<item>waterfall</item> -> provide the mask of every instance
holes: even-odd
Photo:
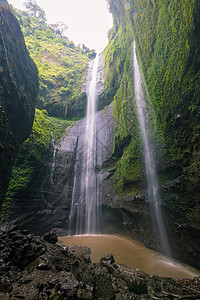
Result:
[[[161,212],[160,204],[159,185],[156,170],[154,154],[154,149],[151,138],[150,133],[149,119],[148,118],[145,101],[143,95],[141,75],[139,66],[136,55],[136,47],[134,41],[133,46],[133,54],[134,76],[134,89],[136,106],[138,118],[139,125],[141,132],[143,140],[144,148],[144,157],[146,174],[147,182],[148,198],[150,205],[152,209],[153,218],[156,225],[156,228],[158,231],[162,249],[164,253],[168,255],[170,254],[168,240]]]
[[[71,209],[70,220],[70,226],[73,232],[77,234],[91,234],[98,233],[99,229],[99,216],[98,193],[98,180],[96,172],[96,163],[97,159],[96,154],[97,151],[96,146],[96,108],[97,92],[96,93],[98,62],[99,57],[98,54],[93,62],[93,66],[89,88],[87,95],[87,109],[84,134],[79,138],[79,148],[77,152],[78,156],[76,160],[78,165],[82,160],[82,166],[76,166],[76,170],[75,175]]]

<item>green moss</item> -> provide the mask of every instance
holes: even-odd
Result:
[[[133,191],[138,193],[141,192],[141,187],[139,184],[139,178],[141,171],[141,163],[139,159],[138,158],[137,151],[137,147],[133,139],[128,146],[123,152],[123,155],[117,163],[116,168],[115,178],[116,182],[116,191],[120,193],[124,191],[128,191],[133,193]]]
[[[181,165],[189,163],[184,158],[185,151],[192,153],[194,144],[192,142],[188,148],[188,140],[194,139],[194,124],[196,123],[199,113],[197,109],[199,102],[198,90],[199,82],[199,56],[198,58],[199,45],[196,40],[200,33],[195,34],[195,27],[198,26],[199,19],[195,11],[198,10],[197,1],[186,1],[181,6],[179,1],[159,1],[154,5],[150,5],[148,1],[140,1],[136,0],[132,3],[133,7],[132,9],[138,12],[137,17],[134,22],[134,30],[138,47],[140,54],[145,78],[157,122],[164,138],[167,153],[173,161]],[[193,107],[194,111],[190,112]]]
[[[124,15],[124,18],[121,19],[121,23],[115,24],[109,35],[110,43],[106,48],[104,53],[105,57],[105,88],[104,93],[100,101],[105,104],[104,98],[114,102],[114,111],[115,129],[113,157],[116,161],[116,169],[114,174],[116,191],[119,194],[130,193],[134,195],[141,192],[140,180],[141,166],[141,141],[137,118],[135,110],[133,78],[132,55],[132,43],[133,37],[131,28],[129,28],[129,20],[128,15]]]
[[[67,37],[57,36],[55,32],[43,21],[35,17],[30,17],[27,13],[18,11],[17,14],[21,21],[21,25],[25,38],[25,42],[32,58],[38,67],[40,87],[37,107],[40,109],[46,109],[51,116],[62,117],[77,115],[85,113],[86,102],[82,103],[83,94],[84,94],[82,90],[86,75],[89,57],[94,57],[94,51],[87,48],[81,49],[80,47],[76,47]]]
[[[131,72],[127,72],[128,68],[126,64],[130,67],[132,63],[129,57],[132,38],[135,39],[138,55],[142,69],[146,86],[148,91],[145,95],[146,102],[154,137],[157,141],[164,145],[164,159],[173,170],[179,170],[177,176],[181,176],[180,190],[176,192],[179,202],[174,197],[174,206],[177,211],[189,216],[196,225],[199,211],[200,152],[199,148],[200,140],[199,129],[200,111],[199,107],[200,101],[200,33],[199,29],[200,23],[200,5],[198,0],[187,0],[182,3],[177,0],[173,1],[167,0],[130,0],[130,9],[125,12],[123,8],[125,1],[119,0],[109,0],[110,8],[114,16],[114,27],[109,31],[110,43],[105,52],[106,78],[110,82],[106,82],[105,99],[114,100],[114,111],[116,123],[115,136],[115,151],[120,142],[127,141],[126,137],[132,137],[127,140],[136,143],[135,149],[140,149],[134,105],[130,106],[130,99],[134,99],[132,92]],[[130,158],[127,154],[127,147],[123,147],[118,158],[116,176],[117,185],[122,187],[124,181],[130,177],[128,167]],[[162,175],[161,179],[165,182],[174,178],[172,173],[166,176]],[[139,150],[132,156],[139,161]],[[135,168],[130,164],[130,169]],[[135,174],[139,174],[139,169],[138,169]]]
[[[105,106],[104,109],[104,114],[105,118],[107,118],[108,112],[108,106]]]
[[[36,112],[31,135],[22,145],[20,149],[12,171],[12,175],[7,192],[5,201],[2,208],[1,215],[1,222],[5,221],[9,214],[9,210],[12,204],[12,199],[18,197],[16,196],[23,192],[27,189],[29,184],[36,173],[38,168],[41,166],[45,157],[51,156],[53,148],[53,144],[59,143],[59,139],[66,132],[66,127],[71,125],[75,122],[71,121],[63,121],[65,120],[49,117],[48,118],[46,111],[41,111],[37,109]]]

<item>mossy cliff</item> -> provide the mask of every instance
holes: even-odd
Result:
[[[91,50],[84,46],[83,48],[77,46],[59,31],[58,24],[47,25],[46,20],[23,11],[14,10],[20,22],[26,45],[32,58],[36,64],[38,69],[40,85],[37,106],[38,109],[46,109],[50,116],[61,117],[84,116],[86,108],[86,94],[84,88],[85,81],[89,60],[95,56],[95,51]]]
[[[1,171],[0,176],[0,207],[8,185],[12,166],[19,147],[28,136],[31,130],[34,116],[36,99],[38,88],[38,78],[37,69],[34,63],[30,57],[24,43],[24,39],[17,20],[10,10],[7,1],[1,1],[0,4],[0,167]]]
[[[199,144],[199,54],[199,2],[186,0],[180,7],[179,1],[143,0],[109,0],[109,5],[114,18],[114,25],[109,34],[109,43],[104,52],[104,68],[105,74],[104,89],[99,98],[99,109],[104,108],[104,117],[106,118],[109,110],[107,104],[114,102],[115,137],[112,156],[102,166],[108,174],[102,185],[102,200],[103,232],[126,234],[142,241],[149,247],[160,250],[158,238],[153,229],[149,205],[145,198],[145,174],[143,164],[142,143],[135,106],[133,76],[133,38],[136,43],[138,57],[143,75],[144,94],[149,115],[153,136],[158,150],[157,168],[161,189],[162,209],[173,252],[176,258],[200,268],[199,255],[200,226],[199,221],[199,163],[200,159]],[[49,220],[49,210],[56,221],[55,226],[67,225],[66,218],[70,209],[71,194],[73,183],[74,166],[76,159],[76,138],[72,139],[73,150],[67,150],[59,158],[58,151],[52,152],[52,139],[56,140],[55,128],[58,121],[47,117],[46,112],[37,111],[32,134],[22,147],[15,165],[7,196],[7,200],[14,198],[16,206],[14,210],[15,217],[21,217],[20,205],[24,211],[24,203],[30,202],[30,212],[43,220],[48,219],[46,223],[42,223],[44,231]],[[76,110],[76,101],[63,94],[62,102],[58,91],[58,98],[49,100],[49,92],[53,91],[58,74],[52,79],[48,71],[48,85],[41,73],[41,85],[48,92],[41,108],[47,107],[52,114],[50,101],[58,108],[58,113],[64,117],[66,105]],[[24,118],[24,108],[17,112],[18,106],[6,104],[5,99],[9,99],[10,95],[26,95],[26,85],[20,81],[22,72],[12,73],[12,88],[8,89],[2,107]],[[27,36],[32,54],[40,48],[47,59],[51,56],[50,49],[46,52],[42,39],[51,39],[55,47],[57,38],[46,28],[45,34],[32,27],[33,31],[41,38],[41,44],[37,45],[36,36],[30,38],[35,42],[33,46]],[[7,146],[12,145],[11,141],[20,123],[13,118],[10,121],[14,134],[9,137]],[[58,200],[63,193],[62,214],[60,212],[61,205],[55,201],[55,195]],[[33,220],[25,209],[29,225],[33,230]],[[80,74],[82,79],[88,58],[84,56],[83,62],[84,68]],[[29,183],[32,178],[36,179],[31,189]],[[64,128],[67,124],[61,120],[60,126]],[[55,88],[61,88],[63,78]],[[19,57],[14,68],[25,64],[18,65]],[[7,74],[3,67],[0,73]],[[63,171],[59,169],[60,164],[64,166]],[[66,196],[65,186],[70,192]],[[64,65],[70,68],[66,59]],[[30,80],[31,73],[25,79]],[[15,81],[19,89],[15,90]],[[14,65],[11,60],[9,67]],[[51,193],[53,186],[55,194]],[[13,152],[6,151],[6,155]],[[62,189],[58,188],[58,181]],[[39,218],[34,224],[37,226]],[[35,78],[35,85],[35,91],[37,86]],[[52,214],[57,210],[58,214]],[[68,84],[66,79],[66,90]],[[36,194],[38,187],[40,191]]]
[[[55,206],[56,198],[56,193],[53,195],[54,183],[57,189],[57,180],[55,183],[53,176],[54,176],[55,160],[58,155],[56,150],[59,146],[58,143],[61,136],[65,135],[66,127],[73,124],[73,122],[46,116],[47,112],[36,109],[35,117],[32,130],[30,136],[25,141],[19,149],[12,171],[12,175],[5,198],[0,216],[3,223],[11,219],[17,219],[18,224],[30,229],[35,232],[43,233],[52,228],[49,225],[53,226],[53,222],[51,217],[54,217],[56,209],[60,209],[59,204]],[[40,213],[47,208],[52,211],[51,216],[46,216],[50,213]],[[65,188],[64,183],[61,187]],[[56,220],[60,220],[61,216]],[[71,176],[68,176],[70,181]],[[39,224],[42,224],[41,228]]]
[[[166,158],[169,164],[180,171],[178,194],[170,204],[172,208],[178,209],[180,213],[185,214],[189,217],[194,225],[200,228],[199,217],[199,187],[200,173],[199,164],[200,160],[199,137],[199,130],[200,112],[199,108],[200,94],[200,46],[199,42],[200,34],[200,19],[199,15],[200,9],[200,2],[195,0],[185,1],[182,6],[179,1],[139,1],[135,0],[131,2],[131,8],[129,12],[130,21],[133,27],[137,44],[141,59],[144,77],[147,85],[152,107],[155,113],[155,120],[165,147]]]
[[[112,171],[113,179],[115,183],[116,191],[120,198],[117,205],[122,210],[124,216],[126,210],[142,204],[143,196],[132,197],[142,192],[145,182],[145,177],[143,172],[141,152],[142,146],[135,110],[133,81],[132,42],[136,41],[137,54],[141,67],[144,79],[144,89],[146,102],[150,101],[149,116],[152,127],[154,139],[162,152],[157,167],[161,188],[162,203],[165,208],[164,214],[171,237],[175,241],[173,246],[179,253],[178,257],[195,264],[195,259],[190,261],[189,256],[194,254],[198,256],[198,246],[194,239],[198,240],[200,227],[199,218],[200,207],[199,192],[200,168],[199,129],[200,113],[199,109],[200,65],[200,26],[200,5],[198,0],[186,0],[183,5],[177,0],[173,1],[153,0],[133,0],[129,1],[117,0],[109,0],[109,6],[114,18],[114,25],[109,34],[109,44],[105,50],[105,89],[100,98],[100,107],[114,100],[115,130],[115,141],[112,160],[108,163],[114,164]],[[193,250],[189,249],[189,243],[193,243]],[[185,250],[181,252],[180,242]],[[149,227],[142,230],[147,233]]]
[[[115,175],[114,173],[116,190],[118,194],[130,193],[134,195],[141,191],[141,184],[140,180],[141,168],[141,141],[135,109],[134,96],[133,76],[132,57],[132,46],[133,38],[131,29],[129,25],[128,15],[125,13],[124,6],[121,1],[114,1],[110,5],[111,12],[113,13],[114,19],[114,25],[109,34],[109,44],[104,51],[105,59],[105,88],[99,99],[99,107],[114,101],[115,134],[113,154],[112,159],[109,163],[116,164]]]

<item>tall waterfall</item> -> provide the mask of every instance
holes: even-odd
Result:
[[[96,154],[96,109],[97,91],[96,93],[97,78],[98,62],[99,58],[97,54],[96,59],[92,62],[93,66],[91,79],[87,96],[87,111],[85,123],[85,131],[83,135],[79,139],[83,140],[78,144],[83,148],[76,152],[83,157],[77,157],[77,162],[82,161],[82,166],[76,166],[77,171],[76,172],[74,180],[74,188],[72,200],[70,220],[71,220],[71,228],[74,227],[73,233],[78,234],[91,234],[98,233],[99,229],[99,216],[98,193],[98,179],[96,173],[96,163],[97,159]],[[79,174],[77,170],[81,170]]]
[[[165,254],[169,255],[170,253],[167,235],[162,217],[160,205],[159,185],[156,170],[154,154],[154,148],[151,139],[149,129],[149,121],[147,113],[145,101],[143,95],[141,75],[139,66],[136,55],[136,47],[134,41],[133,46],[133,53],[134,75],[134,88],[136,105],[139,125],[143,139],[144,149],[144,155],[146,174],[147,179],[148,199],[150,203],[152,210],[153,218],[156,225],[156,230],[158,230],[159,235],[161,243],[161,246]]]

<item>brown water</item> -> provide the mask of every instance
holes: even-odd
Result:
[[[187,265],[170,259],[165,256],[147,248],[142,244],[127,237],[118,235],[81,235],[79,236],[71,236],[59,237],[59,241],[62,245],[71,246],[77,245],[80,246],[85,246],[91,248],[91,258],[92,262],[98,262],[102,256],[104,256],[107,254],[112,253],[114,257],[116,263],[120,263],[136,269],[139,269],[151,275],[154,274],[162,276],[167,276],[175,278],[191,278],[200,276],[200,271]]]

